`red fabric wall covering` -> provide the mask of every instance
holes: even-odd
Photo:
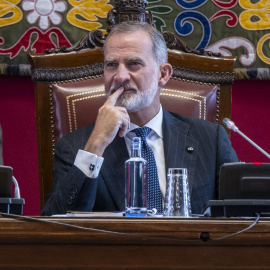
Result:
[[[40,215],[38,171],[37,149],[35,107],[34,84],[30,77],[0,76],[0,123],[2,128],[3,138],[3,155],[4,165],[13,167],[13,173],[19,184],[21,193],[21,197],[25,199],[25,204],[23,210],[24,215]]]
[[[237,81],[233,84],[232,101],[232,119],[241,132],[247,136],[268,153],[270,154],[270,81],[252,81]],[[269,163],[270,161],[267,157],[255,148],[237,133],[232,132],[231,137],[232,144],[242,162],[262,162]]]
[[[3,132],[3,152],[4,164],[13,167],[15,176],[19,183],[21,191],[21,195],[25,200],[24,215],[40,215],[38,172],[37,147],[34,90],[34,84],[30,77],[22,77],[0,76],[0,122]],[[270,122],[269,118],[270,114],[270,81],[236,81],[233,86],[232,113],[232,119],[242,132],[248,136],[266,151],[270,154],[270,145],[269,141],[270,133]],[[241,160],[247,162],[259,161],[262,162],[270,162],[267,158],[248,143],[238,134],[232,132],[231,137],[232,144]]]

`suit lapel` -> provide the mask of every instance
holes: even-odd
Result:
[[[111,195],[120,210],[125,208],[125,162],[129,157],[124,138],[121,138],[117,135],[113,141],[106,149],[104,153],[104,163],[102,167],[103,171],[102,173],[104,177],[105,184],[106,184]]]
[[[170,113],[163,109],[164,110],[163,123],[163,136],[166,173],[168,172],[168,168],[187,168],[188,174],[190,193],[192,190],[196,165],[199,143],[194,139],[190,136],[189,131],[190,126],[186,123],[170,114]]]

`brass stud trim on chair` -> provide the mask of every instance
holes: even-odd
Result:
[[[217,124],[219,121],[219,109],[220,91],[220,84],[211,83],[207,83],[198,81],[190,80],[185,79],[173,76],[172,75],[171,79],[184,82],[187,83],[197,84],[202,85],[215,86],[217,87],[216,96],[216,118],[215,120]],[[206,99],[207,98],[203,97],[205,99],[204,114],[206,117]],[[172,90],[168,89],[166,90],[173,91],[182,92],[177,90]],[[200,97],[199,94],[198,96]],[[173,75],[175,75],[174,73]],[[187,93],[186,91],[185,93]],[[193,95],[195,95],[194,93]],[[205,117],[204,119],[206,119]]]
[[[76,112],[75,103],[79,101],[102,96],[105,96],[104,88],[100,88],[94,90],[82,92],[70,95],[66,97],[67,106],[68,110],[69,124],[70,132],[71,132],[75,129],[77,129],[77,125]],[[72,123],[71,108],[73,112],[74,128],[73,130]],[[76,97],[83,96],[84,95],[89,95],[87,96],[73,99]],[[101,94],[94,94],[93,96],[93,93],[103,93]],[[70,99],[71,101],[71,106],[70,103]]]
[[[50,82],[49,89],[50,106],[50,115],[51,115],[50,117],[51,121],[50,119],[51,125],[51,132],[52,148],[52,156],[54,156],[55,150],[54,152],[55,146],[55,142],[56,144],[55,137],[55,127],[53,123],[54,123],[54,107],[53,94],[52,85]]]
[[[161,96],[167,96],[184,99],[191,100],[198,103],[199,105],[199,118],[202,119],[202,110],[203,112],[203,119],[206,119],[206,97],[189,92],[183,91],[174,90],[172,89],[162,88]],[[170,92],[168,93],[164,93],[164,91],[166,92]],[[171,94],[173,93],[177,93],[175,94]],[[191,96],[193,97],[188,97]],[[172,93],[170,93],[171,91]],[[196,98],[197,96],[197,100]],[[203,105],[201,104],[203,103]],[[202,109],[203,106],[203,110]],[[202,101],[203,99],[203,102]]]

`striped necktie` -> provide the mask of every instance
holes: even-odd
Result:
[[[147,206],[148,210],[153,210],[151,209],[156,208],[158,213],[163,213],[162,200],[160,188],[159,184],[157,168],[153,152],[151,148],[149,146],[146,141],[146,138],[151,131],[152,129],[148,127],[141,127],[143,128],[138,128],[134,130],[134,131],[138,137],[141,137],[142,148],[142,157],[147,161],[148,165],[147,178],[148,178],[147,185]]]

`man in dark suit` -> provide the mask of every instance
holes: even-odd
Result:
[[[160,90],[168,81],[172,73],[172,68],[167,59],[167,48],[162,35],[154,28],[145,23],[123,23],[114,27],[107,39],[104,49],[104,68],[105,90],[108,99],[100,109],[95,123],[77,130],[60,139],[56,145],[54,163],[54,181],[51,193],[42,211],[42,215],[48,215],[64,213],[69,210],[86,211],[109,211],[124,210],[125,179],[124,165],[129,156],[131,139],[135,134],[133,129],[144,126],[152,128],[146,140],[154,154],[157,166],[160,189],[164,200],[167,169],[177,167],[187,168],[191,195],[192,213],[201,213],[204,204],[211,199],[216,198],[217,194],[219,171],[220,166],[224,163],[238,161],[236,154],[232,148],[226,132],[223,127],[203,120],[194,119],[167,112],[160,104]]]

